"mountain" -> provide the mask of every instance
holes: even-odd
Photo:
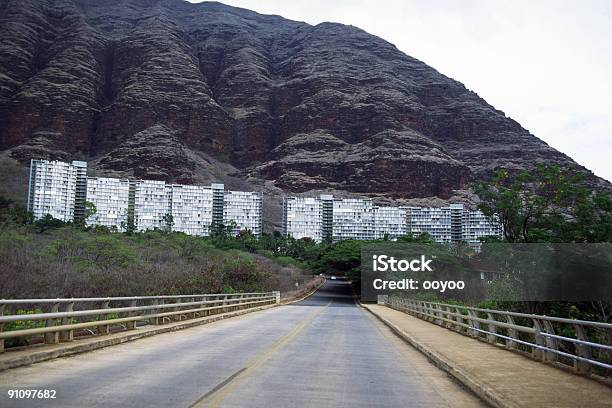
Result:
[[[189,183],[226,182],[230,187],[265,190],[271,204],[266,219],[278,225],[279,196],[284,192],[333,191],[339,194],[364,194],[385,200],[469,198],[468,183],[482,179],[498,168],[527,169],[541,162],[581,167],[536,137],[461,84],[398,50],[395,46],[356,27],[333,23],[311,25],[212,2],[193,4],[179,0],[0,0],[0,144],[2,168],[20,168],[22,179],[26,164],[30,158],[87,159],[96,175],[123,175]],[[605,189],[611,184],[590,174],[591,183]],[[3,184],[13,187],[17,182],[5,173]]]

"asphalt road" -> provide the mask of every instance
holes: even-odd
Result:
[[[0,407],[283,407],[466,407],[481,406],[480,402],[432,365],[419,353],[403,343],[373,317],[354,303],[347,282],[329,281],[319,291],[305,301],[185,330],[164,334],[71,357],[62,358],[0,373]],[[56,399],[8,399],[8,389],[55,389]]]

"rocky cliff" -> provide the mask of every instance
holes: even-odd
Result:
[[[32,157],[90,160],[96,173],[120,174],[191,183],[219,180],[235,186],[259,186],[274,195],[284,191],[337,190],[394,199],[428,197],[448,198],[465,189],[470,181],[487,177],[496,168],[524,169],[543,162],[576,165],[570,158],[548,146],[460,83],[445,76],[425,64],[399,51],[395,46],[356,27],[326,22],[315,26],[211,2],[193,4],[178,0],[0,0],[0,146],[3,156],[25,163]],[[609,188],[609,183],[592,176],[593,182]]]

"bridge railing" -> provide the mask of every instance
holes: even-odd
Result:
[[[570,367],[580,373],[594,373],[608,377],[612,371],[612,324],[600,322],[580,320],[456,305],[407,299],[393,296],[381,295],[378,299],[378,303],[439,325],[508,349],[529,353],[536,359]]]
[[[109,297],[103,298],[29,299],[0,299],[0,352],[5,351],[5,339],[36,339],[51,344],[74,341],[75,334],[106,335],[116,331],[136,329],[138,323],[147,322],[152,325],[159,325],[173,321],[191,319],[243,309],[251,308],[280,302],[280,292],[265,292],[261,293],[209,294],[166,296]]]

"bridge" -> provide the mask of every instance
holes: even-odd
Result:
[[[611,332],[612,325],[380,297],[379,304],[359,305],[346,281],[328,280],[310,296],[290,302],[282,301],[278,292],[258,293],[87,299],[50,299],[0,300],[0,346],[0,378],[0,407],[44,406],[73,407],[308,407],[313,406],[384,407],[612,407],[609,371],[610,343],[593,341],[589,334],[596,330]],[[27,318],[14,312],[22,305],[34,305],[46,310],[27,315],[29,327],[8,327]],[[10,341],[26,337],[40,339],[40,343],[22,347],[8,347]],[[557,333],[552,329],[566,323],[574,330]],[[564,342],[576,346],[570,350],[561,346]]]

